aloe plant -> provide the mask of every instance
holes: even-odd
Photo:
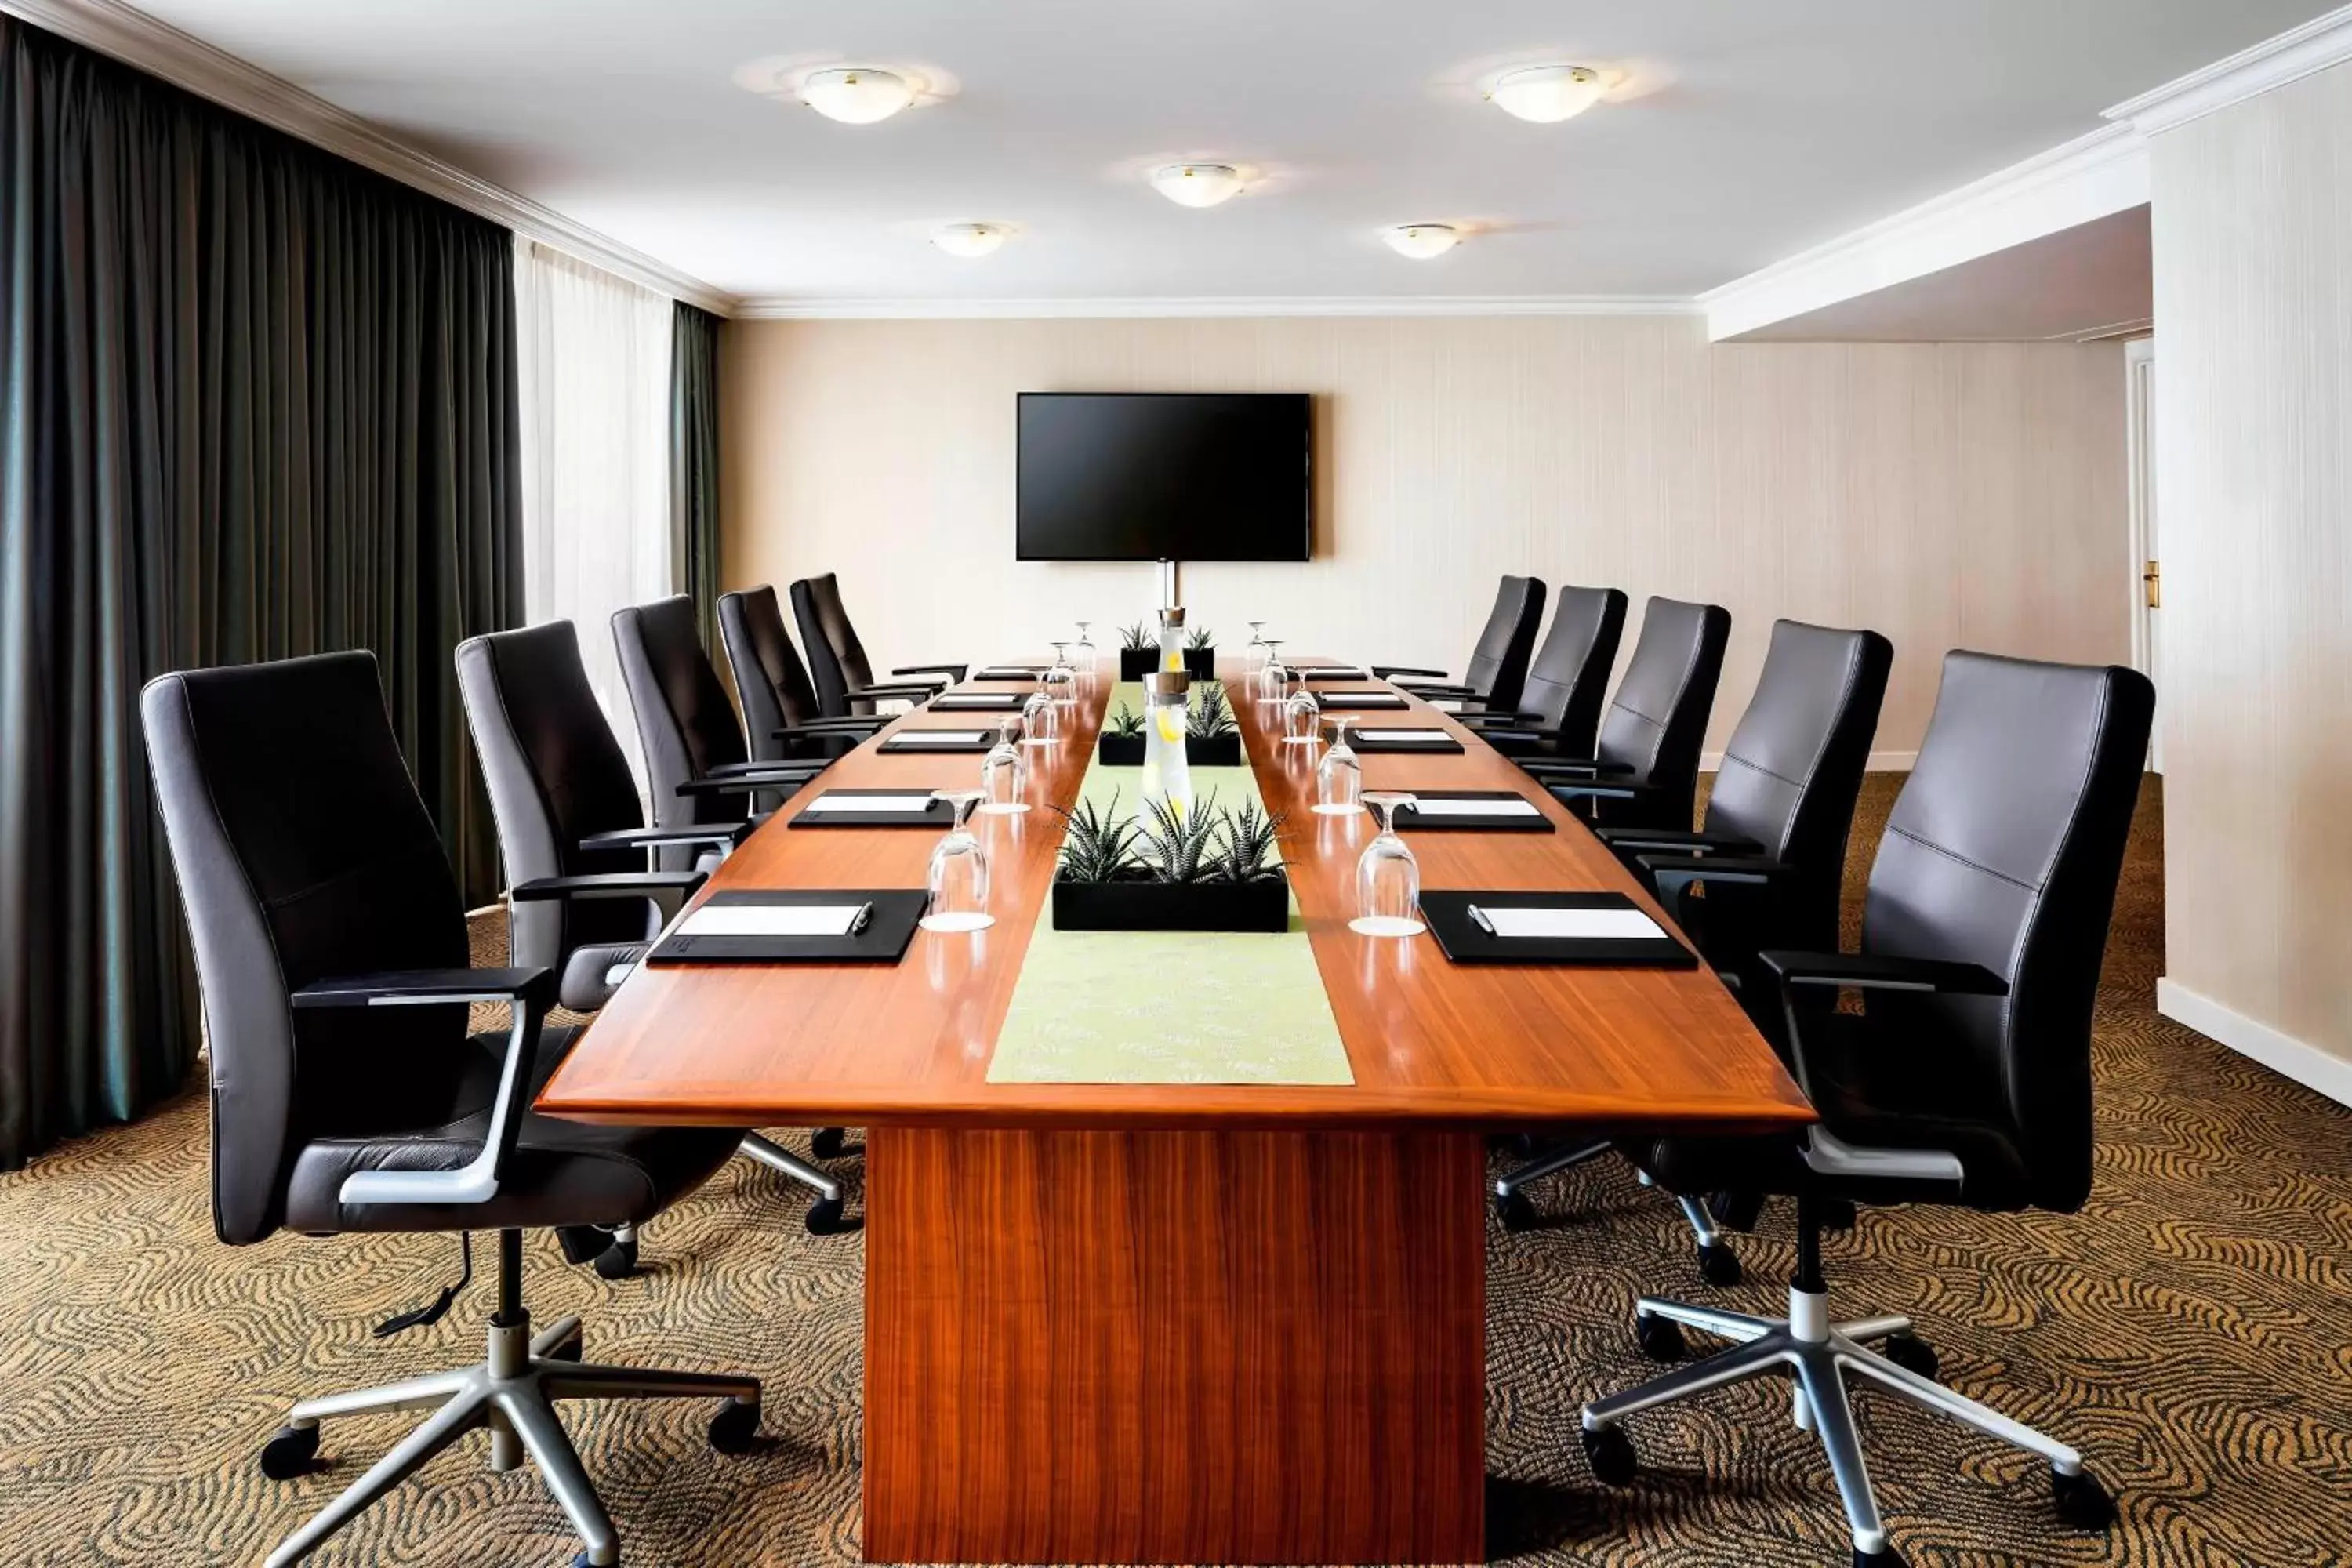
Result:
[[[1122,647],[1129,650],[1139,650],[1157,646],[1157,637],[1147,631],[1144,623],[1139,621],[1121,629]]]
[[[1221,683],[1212,681],[1202,684],[1188,711],[1187,732],[1192,738],[1212,739],[1236,733],[1237,728],[1231,708]]]
[[[1247,883],[1282,877],[1279,864],[1269,864],[1284,816],[1269,816],[1255,801],[1246,801],[1238,811],[1226,813],[1221,824],[1223,842],[1210,868],[1209,879],[1232,883]]]
[[[1133,737],[1141,735],[1145,726],[1143,716],[1138,713],[1123,700],[1110,720],[1109,728],[1111,733],[1119,737]]]
[[[1213,629],[1203,626],[1192,629],[1187,636],[1186,647],[1194,650],[1204,650],[1214,647]]]
[[[1076,811],[1055,805],[1067,824],[1057,870],[1057,879],[1079,883],[1108,883],[1119,879],[1138,866],[1135,847],[1139,832],[1133,819],[1118,816],[1118,795],[1115,791],[1108,806],[1099,810],[1092,801],[1082,801]]]
[[[1213,807],[1213,797],[1205,798],[1188,813],[1161,797],[1148,797],[1145,802],[1150,822],[1136,830],[1144,860],[1150,866],[1154,879],[1164,883],[1185,884],[1202,880],[1202,868],[1219,831],[1220,816]]]

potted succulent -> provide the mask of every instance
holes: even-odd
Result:
[[[1145,623],[1139,621],[1121,629],[1121,645],[1119,652],[1119,679],[1129,682],[1139,681],[1158,668],[1160,650],[1156,634],[1147,629]]]
[[[1195,690],[1187,715],[1186,752],[1188,763],[1198,766],[1239,766],[1242,763],[1241,736],[1221,684],[1212,681]],[[1120,701],[1106,722],[1097,742],[1097,761],[1108,766],[1140,766],[1144,759],[1144,719],[1128,702]]]
[[[1219,809],[1209,796],[1187,813],[1148,800],[1143,820],[1120,816],[1116,794],[1106,809],[1083,802],[1076,811],[1062,811],[1067,825],[1052,892],[1054,928],[1075,931],[1148,930],[1283,932],[1288,926],[1288,886],[1284,871],[1271,858],[1282,822],[1252,800],[1236,810]]]
[[[1188,634],[1183,657],[1185,667],[1196,681],[1209,681],[1214,679],[1216,653],[1212,628],[1195,627]]]

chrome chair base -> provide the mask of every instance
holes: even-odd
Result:
[[[1620,1485],[1631,1479],[1633,1462],[1619,1433],[1613,1451],[1602,1438],[1630,1415],[1770,1373],[1786,1372],[1794,1377],[1792,1420],[1800,1429],[1814,1432],[1823,1446],[1851,1526],[1856,1562],[1896,1563],[1877,1510],[1848,1397],[1845,1376],[1856,1373],[1895,1394],[2042,1457],[2052,1465],[2059,1510],[2069,1523],[2097,1530],[2112,1517],[2112,1507],[2076,1450],[1937,1383],[1870,1346],[1910,1333],[1911,1320],[1895,1314],[1832,1323],[1826,1291],[1791,1288],[1788,1319],[1772,1320],[1649,1297],[1636,1304],[1646,1349],[1652,1324],[1678,1324],[1733,1342],[1734,1347],[1582,1408],[1584,1441],[1601,1479]]]
[[[1612,1152],[1612,1143],[1605,1141],[1578,1145],[1564,1145],[1518,1165],[1495,1181],[1493,1202],[1507,1230],[1525,1230],[1538,1223],[1538,1215],[1524,1190],[1533,1183]],[[1696,1196],[1673,1194],[1691,1228],[1702,1273],[1710,1284],[1727,1286],[1740,1282],[1741,1266],[1705,1202]],[[1646,1173],[1636,1173],[1644,1186],[1654,1184]]]
[[[552,1406],[559,1401],[592,1399],[719,1398],[726,1402],[709,1427],[712,1444],[723,1452],[744,1452],[757,1433],[761,1385],[753,1378],[606,1366],[579,1362],[580,1320],[568,1316],[534,1336],[526,1312],[508,1323],[492,1322],[486,1360],[470,1367],[298,1403],[274,1445],[291,1444],[303,1458],[314,1450],[319,1422],[359,1414],[430,1408],[432,1415],[269,1555],[267,1568],[282,1568],[300,1561],[440,1452],[478,1428],[489,1431],[488,1465],[493,1471],[510,1471],[530,1458],[583,1542],[582,1562],[602,1568],[620,1563],[618,1535]]]

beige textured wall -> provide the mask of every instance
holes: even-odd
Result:
[[[2347,1100],[2352,1093],[2352,66],[2339,66],[2159,135],[2153,143],[2158,490],[2165,586],[2162,716],[2167,781],[2167,1010]]]
[[[1721,601],[1734,613],[1734,639],[1714,724],[1718,746],[1745,704],[1774,616],[1874,626],[1895,640],[1897,662],[1878,747],[1916,750],[1945,649],[1960,645],[2066,659],[2122,660],[2128,651],[2123,363],[2117,345],[1708,345],[1696,317],[732,322],[725,348],[723,579],[734,586],[835,570],[877,660],[999,658],[1036,649],[1083,614],[1106,631],[1156,606],[1154,566],[1018,564],[1013,558],[1014,394],[1025,390],[1306,390],[1317,395],[1318,542],[1310,564],[1188,566],[1183,589],[1195,620],[1237,646],[1256,616],[1297,649],[1457,669],[1504,571],[1626,589],[1638,608],[1650,593]]]

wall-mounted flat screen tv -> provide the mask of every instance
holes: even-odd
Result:
[[[1016,528],[1018,559],[1028,561],[1305,561],[1312,551],[1310,399],[1307,394],[1108,394],[1023,393],[1018,397]]]

